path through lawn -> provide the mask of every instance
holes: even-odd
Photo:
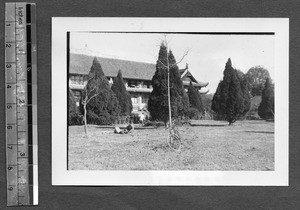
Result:
[[[183,142],[183,147],[181,152],[174,152],[166,146],[167,129],[163,128],[139,130],[135,130],[132,134],[122,135],[113,133],[113,129],[107,128],[102,128],[92,125],[88,126],[89,138],[84,138],[83,126],[69,126],[69,169],[74,170],[274,170],[274,123],[262,121],[242,121],[235,123],[232,127],[222,122],[208,121],[197,121],[203,126],[183,126],[178,128]]]

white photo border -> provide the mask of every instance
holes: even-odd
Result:
[[[128,186],[288,186],[289,155],[288,148],[289,144],[288,140],[289,134],[289,108],[288,104],[289,98],[289,18],[99,18],[94,18],[54,17],[52,20],[52,185],[90,185],[103,186],[107,185]],[[133,171],[125,170],[119,171],[113,170],[109,171],[97,170],[67,170],[67,57],[67,32],[90,32],[94,31],[99,32],[103,31],[108,32],[199,32],[231,32],[246,33],[275,32],[275,54],[274,58],[275,75],[274,79],[275,85],[275,171],[269,171],[152,171]]]

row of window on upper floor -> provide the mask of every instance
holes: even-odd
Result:
[[[141,99],[138,97],[132,97],[131,99],[133,104],[139,104],[140,102],[144,104],[148,103],[148,98],[144,97],[141,97]]]
[[[142,96],[132,95],[131,98],[133,104],[139,104],[141,100],[141,103],[148,103],[148,97],[144,96]],[[74,98],[75,96],[76,101],[80,101],[81,95],[81,91],[75,90],[73,90]]]

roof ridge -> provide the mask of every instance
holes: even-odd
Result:
[[[146,64],[157,65],[154,63],[147,62],[137,61],[129,60],[122,58],[115,58],[102,56],[94,55],[96,56],[91,55],[88,55],[80,53],[73,52],[69,54],[72,55],[76,55],[74,54],[82,56],[90,57],[94,58],[94,57],[106,59],[116,60],[128,62],[132,62],[137,63]]]

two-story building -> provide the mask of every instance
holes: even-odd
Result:
[[[98,60],[102,68],[104,73],[111,84],[113,83],[113,78],[117,76],[119,70],[121,70],[127,91],[131,94],[131,98],[133,106],[133,111],[137,111],[142,109],[147,106],[148,99],[152,90],[151,80],[156,70],[156,66],[155,64],[132,61],[111,58],[97,57]],[[88,74],[90,70],[94,57],[87,55],[71,53],[70,55],[69,72],[69,88],[73,91],[78,105],[81,95],[82,90],[83,90],[86,83],[84,80],[84,76]],[[196,88],[202,93],[207,93],[208,91],[201,90],[201,88],[206,87],[209,83],[198,82],[193,76],[189,70],[187,65],[185,69],[179,69],[184,86],[187,89],[191,81]]]

